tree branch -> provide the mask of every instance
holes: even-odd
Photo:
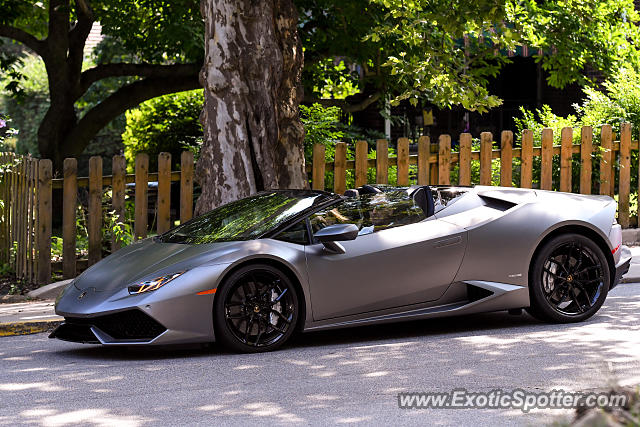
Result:
[[[182,91],[201,88],[197,72],[191,76],[178,78],[171,77],[161,78],[147,78],[130,84],[119,89],[85,114],[75,127],[69,134],[61,146],[68,153],[74,154],[81,153],[95,135],[111,121],[129,109],[134,107],[147,100],[159,96]]]
[[[309,98],[305,97],[303,102],[310,104],[317,103],[323,106],[328,107],[335,106],[339,107],[346,113],[352,113],[362,111],[380,99],[382,95],[380,92],[376,92],[357,104],[351,104],[345,100],[339,99],[327,99]]]
[[[39,55],[42,56],[44,52],[45,46],[44,42],[38,39],[32,35],[20,29],[13,27],[4,25],[0,25],[0,37],[5,37],[17,41],[21,43],[35,52]]]
[[[76,11],[78,18],[76,23],[69,33],[69,52],[68,59],[70,67],[71,77],[71,81],[77,80],[81,72],[84,55],[84,49],[86,41],[93,25],[94,20],[93,13],[89,5],[83,0],[75,0]]]
[[[93,83],[99,80],[110,77],[134,76],[154,78],[181,78],[197,76],[203,64],[178,64],[170,65],[114,63],[112,64],[102,64],[83,72],[81,76],[78,90],[76,94],[76,99],[84,94]]]
[[[69,20],[70,14],[68,4],[68,0],[50,0],[49,5],[49,11],[48,34],[46,41],[49,50],[54,51],[53,56],[56,58],[65,58],[68,51],[69,43]],[[58,66],[58,64],[54,64],[54,66]]]

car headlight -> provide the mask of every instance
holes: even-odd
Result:
[[[158,277],[152,280],[144,281],[140,283],[128,287],[128,292],[133,295],[156,290],[183,274],[186,271],[181,271],[183,272],[179,272]]]

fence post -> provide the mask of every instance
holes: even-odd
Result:
[[[89,160],[89,195],[88,218],[88,265],[90,266],[96,263],[101,259],[102,251],[102,204],[102,158],[99,156],[92,156]]]
[[[549,128],[542,129],[541,166],[540,188],[543,190],[552,190],[552,179],[553,157],[553,130]]]
[[[513,153],[512,155],[513,147],[513,133],[510,131],[502,131],[501,136],[501,153],[500,176],[500,185],[504,187],[512,187],[512,173]]]
[[[492,181],[492,144],[493,136],[491,132],[481,132],[480,159],[480,185],[491,185]]]
[[[444,134],[439,136],[438,170],[439,177],[438,182],[441,185],[450,185],[450,175],[451,153],[451,139],[450,135]]]
[[[184,151],[181,155],[181,168],[180,213],[180,222],[181,224],[191,219],[193,214],[193,180],[194,158],[193,153],[189,151]]]
[[[315,190],[324,190],[325,168],[325,146],[319,143],[313,145],[312,172],[312,188]]]
[[[380,139],[376,141],[376,183],[381,184],[388,184],[388,141],[385,139]]]
[[[355,186],[358,187],[367,184],[367,166],[368,168],[367,155],[368,147],[366,141],[357,141],[356,144],[355,176]]]
[[[436,158],[435,165],[433,163],[430,167],[430,177],[429,182],[435,185],[439,182],[438,173],[439,175],[439,167],[438,163],[439,161],[438,157],[439,153],[439,145],[435,143],[431,144],[429,149],[430,153],[429,161],[431,164],[431,155],[435,154]]]
[[[126,160],[124,156],[120,155],[114,155],[112,159],[112,210],[115,212],[118,222],[123,223],[125,222],[125,186]],[[114,234],[111,244],[113,254],[121,247],[121,243]]]
[[[334,192],[337,194],[343,194],[346,190],[346,143],[342,142],[337,142],[335,148],[334,171]]]
[[[430,153],[430,140],[429,136],[421,136],[418,140],[418,185],[428,185],[429,183]]]
[[[77,194],[77,160],[74,158],[65,158],[63,165],[64,182],[63,185],[63,278],[68,279],[76,276],[76,216]]]
[[[581,130],[581,159],[580,166],[581,164],[580,173],[580,192],[583,194],[591,194],[592,170],[592,159],[593,145],[592,147],[593,129],[589,126],[583,126]]]
[[[0,263],[4,263],[8,262],[6,248],[8,241],[8,237],[6,232],[7,216],[8,204],[6,198],[6,182],[7,178],[6,165],[6,154],[0,152],[0,166],[3,172],[0,176],[0,199],[2,202],[0,205],[0,213],[1,211],[0,220]]]
[[[600,195],[611,195],[610,192],[611,185],[610,184],[612,176],[612,161],[613,157],[612,146],[612,129],[610,125],[606,124],[601,127],[601,148],[603,149],[600,166]]]
[[[31,283],[35,283],[37,278],[36,277],[37,273],[36,266],[36,256],[37,256],[35,240],[37,239],[37,208],[36,204],[37,184],[37,174],[38,164],[36,159],[30,159],[30,175],[29,196],[30,202],[29,225],[29,279]]]
[[[24,245],[24,228],[26,227],[24,215],[25,187],[24,185],[25,169],[25,160],[20,157],[20,162],[17,166],[17,176],[18,180],[16,197],[17,195],[17,228],[16,239],[17,243],[16,256],[16,276],[20,278],[24,277],[23,273],[24,259],[26,255]]]
[[[521,142],[521,177],[520,188],[532,188],[532,173],[533,151],[533,131],[526,129],[522,131]]]
[[[157,217],[157,233],[162,234],[170,229],[170,211],[171,189],[171,154],[166,152],[161,152],[158,156],[158,174]]]
[[[471,133],[461,133],[459,139],[459,174],[458,185],[471,185],[471,159],[472,137]]]
[[[12,159],[12,164],[9,183],[10,187],[10,207],[11,205],[10,214],[10,239],[9,243],[11,249],[16,240],[16,235],[17,231],[16,227],[17,219],[17,211],[16,206],[17,200],[17,177],[15,172],[16,168],[16,161],[15,156]]]
[[[628,228],[630,223],[629,212],[630,175],[630,156],[631,134],[631,127],[630,123],[621,123],[620,144],[620,163],[619,186],[619,198],[618,221],[623,228]]]
[[[51,243],[52,221],[52,164],[50,159],[43,159],[38,162],[39,173],[38,186],[38,278],[38,284],[48,284],[51,277]]]
[[[397,185],[402,186],[407,186],[409,183],[409,139],[404,137],[398,139],[397,144]]]
[[[147,216],[148,202],[148,170],[149,158],[147,154],[143,153],[139,153],[136,157],[135,162],[135,218],[134,223],[135,233],[135,239],[144,239],[147,235],[147,224],[148,220]]]
[[[572,161],[573,155],[572,151],[573,137],[573,129],[570,127],[564,127],[561,132],[561,144],[560,167],[560,186],[559,188],[561,192],[572,192]]]

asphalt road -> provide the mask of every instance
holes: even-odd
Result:
[[[529,317],[498,313],[301,335],[289,347],[274,353],[251,355],[228,354],[215,346],[208,349],[113,349],[48,340],[45,334],[0,338],[0,425],[32,424],[49,426],[78,425],[136,425],[253,424],[258,423],[296,425],[356,424],[419,425],[429,424],[494,425],[506,423],[524,425],[561,421],[573,415],[568,410],[535,410],[525,414],[518,410],[466,409],[399,410],[396,394],[403,391],[447,391],[458,388],[480,391],[521,388],[537,392],[560,388],[579,392],[599,388],[614,380],[624,384],[640,384],[640,284],[622,284],[611,293],[600,313],[586,323],[569,325],[540,324]]]

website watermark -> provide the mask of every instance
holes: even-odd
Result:
[[[555,389],[549,392],[534,392],[521,389],[505,390],[496,389],[486,392],[473,392],[466,389],[455,389],[448,392],[404,392],[397,395],[399,408],[404,409],[465,409],[469,408],[486,409],[518,409],[525,413],[535,409],[574,409],[578,407],[594,408],[599,407],[623,407],[627,405],[629,396],[625,394],[594,392],[572,392],[559,389]]]

